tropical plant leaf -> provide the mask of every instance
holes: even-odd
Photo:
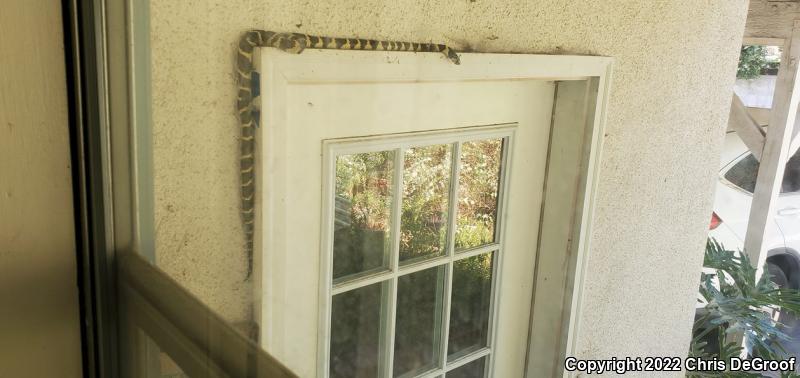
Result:
[[[791,340],[784,330],[785,326],[772,318],[776,311],[800,315],[800,291],[778,288],[773,282],[767,270],[756,280],[757,270],[751,263],[747,255],[743,253],[727,250],[715,240],[709,239],[705,250],[704,265],[715,273],[701,273],[701,282],[699,287],[700,303],[704,305],[704,314],[695,322],[690,355],[706,358],[714,357],[727,359],[740,356],[742,348],[734,343],[725,343],[725,335],[744,335],[746,348],[751,356],[773,359],[781,359],[787,355],[782,343]],[[719,333],[719,351],[710,351],[703,338],[715,330]]]

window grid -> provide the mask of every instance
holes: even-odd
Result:
[[[397,303],[398,285],[399,252],[400,236],[400,224],[402,215],[403,189],[403,173],[406,148],[400,147],[395,150],[395,163],[393,196],[392,219],[390,226],[392,241],[390,265],[390,270],[392,274],[390,288],[391,286],[390,306],[392,310],[389,314],[389,320],[388,324],[390,337],[384,341],[383,350],[388,351],[387,356],[388,360],[384,363],[385,369],[383,373],[383,377],[392,377],[394,368],[394,343],[396,331],[396,326],[397,311],[395,307]]]
[[[477,133],[465,138],[452,137],[441,139],[437,142],[397,143],[369,148],[348,148],[332,154],[334,164],[337,157],[351,154],[394,150],[393,192],[390,231],[391,242],[389,270],[343,280],[335,283],[329,281],[328,300],[336,295],[381,282],[388,282],[389,295],[383,299],[382,309],[387,310],[388,318],[380,333],[386,335],[379,356],[384,377],[394,377],[394,346],[396,329],[398,278],[434,267],[445,266],[445,294],[439,297],[443,302],[441,317],[440,341],[437,367],[413,377],[442,377],[448,372],[481,358],[487,357],[486,371],[490,370],[497,305],[500,258],[503,252],[503,207],[508,167],[508,156],[512,133],[507,127],[502,133]],[[451,144],[451,162],[448,213],[446,253],[442,256],[425,259],[400,266],[400,237],[404,183],[403,176],[405,153],[409,148],[437,145]],[[461,168],[461,147],[464,142],[501,139],[500,162],[494,236],[496,242],[456,252],[455,246],[458,212],[459,175]],[[448,362],[449,323],[450,317],[454,263],[460,260],[492,253],[491,299],[489,303],[488,332],[485,346]],[[329,370],[329,350],[323,363],[326,378]],[[327,321],[325,334],[329,336],[331,324]],[[323,340],[325,348],[330,348],[329,340]],[[326,316],[330,319],[332,309],[328,307]],[[326,253],[331,254],[333,250],[329,247]]]
[[[453,164],[451,171],[451,182],[449,195],[450,199],[448,211],[448,228],[447,233],[446,254],[450,259],[447,265],[447,279],[446,283],[447,287],[444,299],[444,313],[442,323],[442,333],[443,337],[439,354],[441,359],[439,368],[445,371],[447,367],[450,320],[452,289],[454,266],[453,256],[455,258],[455,238],[458,215],[458,206],[459,176],[461,165],[461,142],[457,142],[452,149],[453,156],[452,160]],[[495,277],[493,271],[492,280],[492,285],[494,286]],[[498,191],[503,189],[498,186]],[[501,160],[501,171],[503,170]],[[486,253],[491,253],[491,251],[486,251]]]

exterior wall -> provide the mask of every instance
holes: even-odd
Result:
[[[61,10],[59,0],[9,0],[0,2],[0,377],[81,377],[81,348],[72,200],[67,108]]]
[[[185,2],[151,0],[151,21],[156,237],[157,260],[162,267],[232,320],[247,318],[249,296],[244,277],[243,239],[238,212],[238,129],[234,110],[235,92],[233,69],[236,41],[241,32],[249,28],[380,39],[445,42],[462,51],[605,55],[616,58],[600,176],[599,193],[579,345],[583,357],[662,355],[683,356],[687,353],[695,299],[713,193],[713,180],[727,119],[737,59],[747,8],[747,1],[590,1],[514,0],[500,3],[480,0],[458,1],[280,1],[212,0]]]

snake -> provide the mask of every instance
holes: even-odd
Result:
[[[301,54],[306,48],[321,49],[422,52],[431,52],[442,53],[450,62],[460,65],[460,58],[456,51],[443,44],[388,41],[354,38],[323,37],[298,33],[283,33],[261,30],[248,30],[241,35],[238,44],[238,52],[236,62],[236,72],[238,92],[237,97],[237,110],[241,132],[240,137],[240,156],[241,216],[245,238],[245,251],[247,258],[247,269],[246,280],[251,277],[253,269],[253,261],[255,214],[255,130],[259,126],[260,112],[259,102],[260,80],[254,69],[254,52],[256,47],[272,47],[291,54]]]

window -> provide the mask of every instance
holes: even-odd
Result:
[[[323,253],[329,256],[326,288],[329,304],[326,314],[328,338],[321,338],[326,355],[323,368],[328,377],[415,377],[442,374],[461,377],[484,377],[488,371],[492,350],[492,325],[497,277],[497,260],[503,252],[500,212],[506,151],[511,136],[509,128],[483,133],[426,135],[369,141],[334,142],[325,145],[332,160],[328,165],[329,187],[325,194],[332,210],[324,225],[332,230],[330,240],[323,243]]]
[[[724,174],[724,178],[734,185],[747,192],[752,194],[755,188],[759,165],[759,163],[751,153],[747,153],[745,157],[740,160]],[[792,193],[800,191],[800,153],[797,153],[788,160],[785,169],[781,190],[781,194]]]
[[[749,193],[753,193],[755,186],[758,171],[759,163],[757,159],[752,154],[748,153],[745,157],[741,159],[724,174],[725,179],[734,185]]]
[[[796,154],[788,160],[785,168],[783,180],[782,182],[781,193],[791,193],[800,191],[800,154]]]

